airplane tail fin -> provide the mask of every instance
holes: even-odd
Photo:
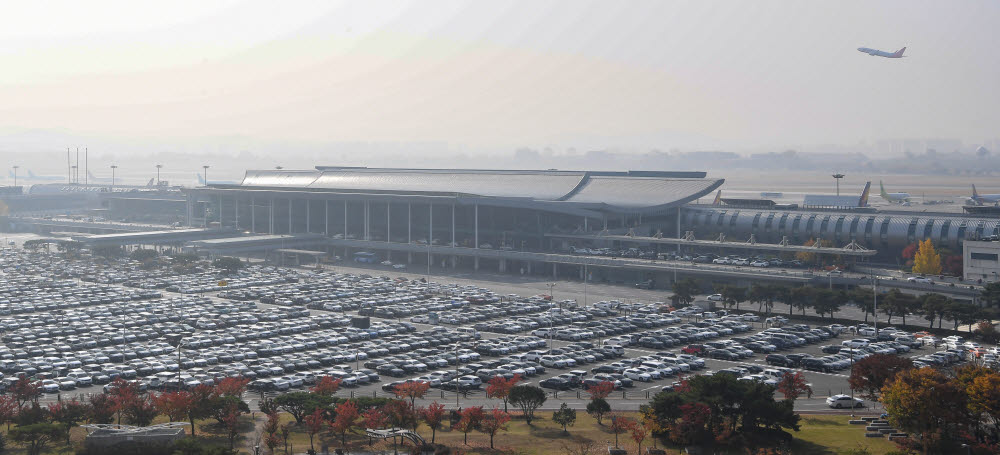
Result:
[[[198,174],[196,173],[199,185],[206,185],[206,183],[202,175],[203,174]]]
[[[858,207],[868,207],[868,202],[871,185],[871,181],[868,181],[859,199]]]
[[[34,173],[29,169],[28,168],[27,173],[30,178],[34,178],[36,177]]]
[[[974,199],[978,199],[979,196],[976,189],[975,184],[972,184],[972,198]]]
[[[148,182],[146,186],[149,187],[153,187],[154,185],[154,178],[151,178]]]
[[[906,47],[904,47],[894,53],[893,55],[896,57],[902,57],[904,52],[906,49]]]
[[[880,196],[887,200],[889,199],[889,196],[885,190],[883,183],[880,180]]]
[[[721,204],[721,190],[719,190],[716,195],[713,201],[712,205],[716,205],[716,206]]]

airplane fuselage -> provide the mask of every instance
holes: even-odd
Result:
[[[887,58],[902,58],[905,47],[897,52],[887,52],[875,49],[863,47],[856,49],[860,52],[866,53],[871,56],[877,56]]]

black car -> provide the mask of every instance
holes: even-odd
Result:
[[[789,359],[785,355],[777,354],[770,354],[765,357],[765,360],[769,365],[787,367],[791,367],[795,365],[795,362]]]
[[[822,360],[818,358],[806,358],[801,361],[801,366],[805,369],[813,371],[828,372],[832,371],[832,367],[828,364]]]
[[[717,349],[710,352],[708,356],[713,359],[724,360],[729,360],[733,361],[741,359],[737,354],[723,349]]]
[[[539,385],[544,388],[547,388],[559,390],[568,390],[572,388],[572,384],[565,380],[560,378],[549,378],[539,382]]]

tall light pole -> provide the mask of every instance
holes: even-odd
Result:
[[[156,183],[158,187],[160,183],[160,169],[164,166],[161,164],[156,164],[155,166],[157,170],[156,179]]]
[[[210,166],[208,165],[203,165],[204,175],[204,185],[207,186],[208,186],[207,170],[208,170]]]
[[[836,182],[836,195],[838,196],[840,195],[839,190],[839,180],[845,177],[845,175],[840,173],[837,173],[832,175]]]
[[[110,167],[112,171],[112,178],[111,183],[112,189],[115,185],[115,170],[116,170],[118,166],[116,165],[111,165]]]
[[[77,165],[73,165],[71,166],[72,170],[72,175],[74,176],[74,180],[73,182],[74,184],[78,184],[78,178],[77,171],[78,167]]]
[[[12,165],[13,170],[14,184],[15,188],[17,185],[17,171],[19,167],[18,165],[14,165],[13,167]]]

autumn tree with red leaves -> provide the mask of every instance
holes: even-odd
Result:
[[[335,434],[340,434],[342,445],[346,445],[346,435],[355,425],[355,423],[359,416],[359,411],[358,407],[354,401],[352,400],[338,404],[335,409],[335,417],[331,423],[331,428]]]
[[[366,429],[381,429],[388,426],[388,418],[385,412],[380,408],[370,408],[361,414],[362,422]],[[371,438],[369,438],[369,445],[373,444]]]
[[[619,434],[622,434],[630,430],[631,420],[619,414],[613,414],[610,416],[611,422],[610,429],[615,435],[615,448],[619,447],[619,442],[618,438]]]
[[[488,398],[501,399],[504,405],[504,412],[508,412],[508,402],[509,394],[512,388],[518,384],[522,379],[519,374],[515,374],[509,379],[500,376],[496,376],[489,380],[485,390]]]
[[[241,397],[245,393],[250,380],[242,377],[227,377],[219,381],[214,387],[214,391],[217,395]]]
[[[283,444],[283,439],[280,430],[279,415],[275,412],[267,413],[267,419],[263,427],[264,439],[264,443],[267,447],[270,453],[274,455],[276,447]]]
[[[25,377],[21,377],[12,384],[7,392],[14,397],[17,404],[17,410],[24,408],[27,403],[37,401],[42,394],[40,381],[31,381]]]
[[[784,374],[777,385],[777,390],[783,394],[786,399],[793,401],[804,394],[810,399],[813,394],[812,387],[807,383],[803,374],[797,371],[793,372],[789,371]]]
[[[121,378],[116,378],[110,385],[108,395],[113,404],[112,408],[117,416],[118,425],[120,425],[123,416],[132,404],[139,396],[139,387],[138,383],[128,382]]]
[[[0,395],[0,423],[6,423],[8,431],[10,430],[10,424],[16,416],[19,411],[16,398],[12,395]]]
[[[109,395],[105,393],[99,393],[89,397],[89,408],[90,414],[88,418],[91,423],[109,424],[114,420],[115,412],[113,401]]]
[[[58,401],[49,405],[48,408],[49,415],[54,421],[65,425],[66,443],[70,443],[70,429],[78,423],[85,420],[89,411],[87,404],[79,402],[75,399]]]
[[[614,390],[614,383],[607,381],[602,381],[587,388],[586,391],[590,396],[590,400],[602,399],[606,399]]]
[[[159,411],[152,397],[145,395],[138,395],[130,401],[124,411],[128,421],[132,424],[142,427],[150,425],[159,413]]]
[[[328,375],[324,375],[318,379],[315,385],[309,390],[315,393],[324,396],[332,396],[338,391],[342,383],[342,378],[334,378]]]
[[[484,417],[484,413],[482,405],[475,407],[469,407],[465,408],[460,411],[460,418],[453,428],[464,433],[464,444],[468,445],[467,437],[468,433],[478,428]]]
[[[432,444],[435,443],[436,431],[442,424],[446,415],[445,406],[435,401],[428,406],[420,410],[420,416],[432,430]]]
[[[315,408],[313,412],[305,417],[304,422],[306,431],[309,437],[311,453],[315,453],[314,442],[314,438],[316,434],[323,430],[326,425],[326,420],[324,416],[323,410],[319,408]]]
[[[508,431],[507,423],[511,420],[511,416],[506,411],[502,411],[495,407],[491,411],[483,417],[479,425],[479,430],[485,434],[490,435],[490,448],[494,449],[494,436],[500,431]]]
[[[643,422],[629,419],[628,430],[633,441],[637,443],[637,454],[641,455],[641,445],[651,431],[647,428]]]
[[[409,399],[411,408],[415,406],[415,400],[424,396],[430,388],[430,383],[423,381],[406,381],[396,386],[393,390],[396,397],[402,399]]]

